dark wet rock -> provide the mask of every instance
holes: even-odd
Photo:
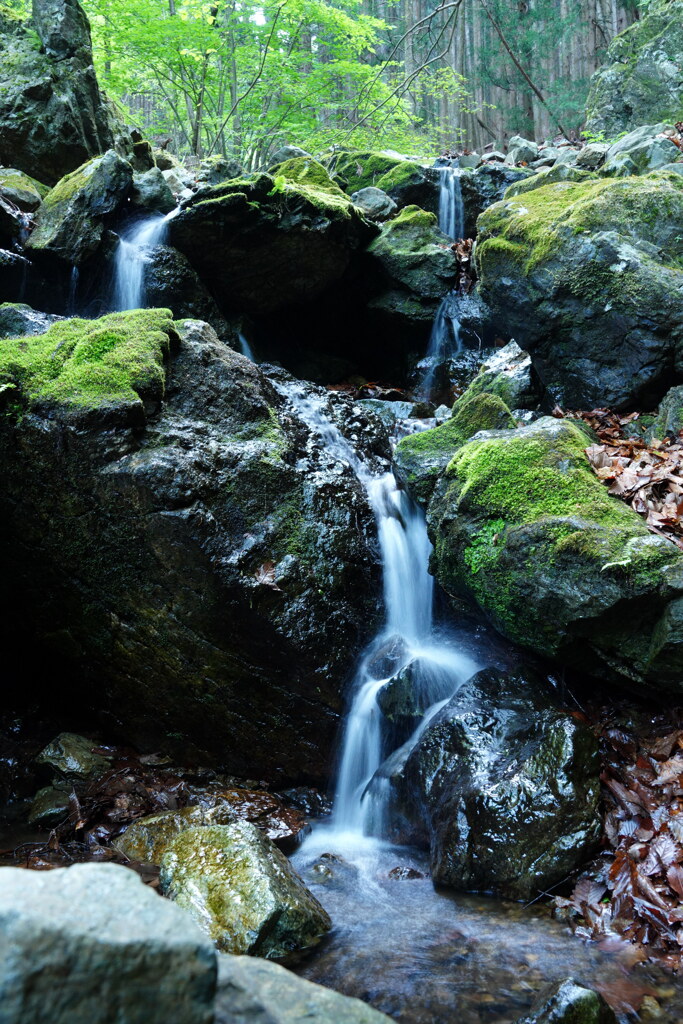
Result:
[[[452,416],[441,425],[432,429],[409,435],[401,440],[394,454],[394,462],[397,473],[415,499],[426,506],[440,477],[456,452],[469,439],[480,431],[502,429],[514,429],[515,423],[507,406],[498,394],[482,392],[466,395],[455,403]]]
[[[398,209],[397,205],[387,193],[376,187],[367,187],[352,194],[351,198],[354,205],[362,209],[364,213],[370,220],[382,222],[393,216]]]
[[[388,877],[394,880],[408,880],[421,879],[425,878],[425,875],[417,869],[405,866],[397,866],[389,871]]]
[[[8,200],[23,212],[34,213],[40,205],[49,188],[15,168],[0,167],[0,198]]]
[[[298,181],[284,175],[296,173],[293,167],[283,167],[278,185],[273,177],[263,174],[251,179],[238,180],[204,188],[185,203],[182,212],[170,222],[169,241],[188,257],[217,300],[225,307],[243,312],[265,313],[312,299],[344,274],[354,253],[365,246],[378,231],[330,180],[321,166],[317,165],[325,178],[315,172]]]
[[[131,206],[151,212],[167,213],[174,209],[176,204],[174,195],[158,167],[153,167],[142,173],[136,173],[133,177],[133,186],[131,192]]]
[[[482,214],[476,258],[481,290],[500,328],[530,352],[536,371],[556,402],[569,409],[590,409],[601,405],[618,409],[652,408],[683,372],[683,309],[678,299],[683,282],[683,178],[675,174],[655,173],[644,176],[549,185],[497,204]]]
[[[62,732],[39,753],[36,759],[37,763],[48,767],[55,772],[57,776],[72,783],[92,780],[109,769],[110,759],[92,751],[97,744],[78,734]]]
[[[29,824],[50,828],[64,821],[68,816],[70,807],[69,795],[70,787],[59,788],[54,786],[47,786],[38,791],[31,804],[28,817]]]
[[[519,1020],[516,1024],[616,1024],[617,1019],[613,1011],[599,993],[580,984],[571,977],[545,993],[537,1002],[530,1015]]]
[[[208,1024],[212,1021],[216,981],[216,955],[211,943],[187,914],[146,887],[132,871],[110,864],[77,864],[67,869],[32,871],[8,867],[0,868],[0,987],[3,997],[3,1018],[9,1022],[30,1021],[34,1024],[89,1024],[102,1018],[104,1004],[109,1019],[141,1024]]]
[[[280,965],[252,957],[218,955],[218,983],[215,1024],[300,1024],[304,1021],[314,1024],[389,1024],[390,1018],[375,1010],[359,999],[344,996],[330,989],[310,982],[298,977]]]
[[[634,24],[614,38],[610,44],[603,64],[593,77],[587,103],[587,130],[611,138],[623,132],[654,120],[675,122],[680,119],[683,102],[683,84],[680,56],[683,51],[683,3],[679,0],[655,0]]]
[[[546,417],[516,430],[483,432],[460,448],[450,460],[428,508],[428,525],[435,548],[433,567],[438,580],[450,595],[476,603],[500,632],[514,641],[600,678],[619,680],[641,689],[645,682],[652,690],[680,692],[683,687],[681,648],[683,641],[683,555],[670,541],[650,533],[643,518],[610,494],[591,469],[584,451],[591,439],[576,423]]]
[[[461,189],[465,212],[465,236],[475,238],[477,233],[476,223],[479,215],[491,205],[501,200],[510,186],[533,175],[533,171],[528,168],[515,168],[493,160],[473,170],[465,169],[460,176]]]
[[[330,800],[318,790],[312,787],[294,787],[277,793],[279,797],[287,804],[299,810],[309,818],[318,818],[331,814],[332,804]]]
[[[28,220],[27,215],[18,210],[13,204],[0,197],[0,245],[10,249],[18,249],[28,234]]]
[[[478,673],[460,689],[427,728],[403,769],[403,793],[424,817],[430,841],[433,880],[463,890],[489,891],[512,899],[529,899],[563,879],[589,855],[599,838],[600,826],[597,810],[600,797],[598,747],[591,728],[558,708],[549,686],[533,676],[509,675],[490,669]]]
[[[10,250],[0,249],[0,299],[13,301],[22,298],[31,273],[31,263],[23,256]]]
[[[229,341],[235,349],[239,347],[235,330],[221,313],[214,299],[186,257],[176,249],[165,245],[158,245],[149,250],[145,258],[145,292],[147,305],[171,309],[175,318],[189,318],[208,322],[222,340]]]
[[[93,66],[88,22],[77,0],[33,0],[33,20],[23,21],[5,7],[0,15],[0,75],[0,162],[32,175],[45,184],[52,185],[89,159],[114,145],[116,135],[123,131],[99,90]],[[37,45],[34,28],[38,31],[43,46]]]
[[[101,243],[107,218],[115,214],[127,199],[132,187],[133,172],[129,163],[112,150],[90,161],[61,180],[46,196],[36,217],[35,228],[26,246],[27,251],[34,256],[55,258],[63,263],[77,266],[95,255]]]
[[[654,432],[657,437],[663,438],[667,436],[677,439],[683,430],[683,386],[677,386],[669,390],[660,404],[654,426]]]
[[[536,408],[542,396],[542,388],[532,364],[529,354],[525,352],[513,341],[488,357],[477,375],[456,403],[455,410],[471,396],[484,393],[498,396],[510,409]]]
[[[342,467],[287,400],[292,381],[283,370],[262,370],[223,344],[205,324],[185,320],[181,338],[167,311],[150,310],[113,314],[96,321],[67,321],[20,345],[0,345],[0,382],[22,383],[12,394],[19,415],[0,418],[0,444],[4,627],[31,629],[23,650],[44,650],[60,660],[66,681],[59,700],[105,712],[109,726],[143,749],[182,750],[183,758],[221,764],[239,776],[311,782],[327,776],[348,674],[381,615],[374,518],[365,493],[350,468]],[[350,400],[301,384],[302,395],[316,397],[377,469],[388,452],[386,435]],[[39,369],[58,352],[57,376],[45,379]]]
[[[250,822],[238,822],[230,825],[189,829],[181,833],[166,850],[161,865],[160,885],[164,893],[194,916],[201,928],[209,934],[220,951],[238,954],[247,953],[269,959],[291,959],[317,944],[331,927],[329,916],[294,871],[285,856]]]
[[[328,162],[328,166],[347,193],[351,195],[369,187],[375,187],[387,193],[400,208],[415,205],[430,212],[437,213],[439,202],[439,180],[438,171],[414,161],[403,159],[398,154],[368,150],[362,150],[337,154]]]
[[[50,326],[61,318],[52,314],[43,313],[34,309],[25,303],[1,303],[0,308],[0,338],[19,337],[26,335],[36,335],[41,334],[48,330]]]
[[[539,147],[534,141],[528,140],[520,136],[512,136],[508,143],[508,152],[506,156],[505,163],[512,166],[519,165],[528,165],[538,158],[539,152]]]

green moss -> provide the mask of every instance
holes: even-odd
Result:
[[[328,192],[332,195],[346,199],[345,193],[334,183],[323,165],[311,158],[299,157],[281,163],[270,169],[270,174],[275,178],[282,176],[286,181],[306,186],[319,191]]]
[[[506,190],[504,199],[510,199],[547,185],[566,182],[579,183],[589,180],[597,180],[591,173],[569,164],[558,164],[552,167],[544,169],[533,175],[515,183]]]
[[[398,163],[376,181],[376,187],[388,192],[406,185],[412,184],[417,178],[418,180],[422,177],[423,171],[420,165],[411,161],[403,161]]]
[[[365,150],[346,153],[335,156],[333,170],[346,184],[346,193],[351,194],[363,188],[371,186],[378,186],[378,181],[395,167],[405,162],[377,151]]]
[[[37,193],[42,200],[50,191],[49,187],[44,185],[35,179],[24,173],[14,169],[4,168],[0,168],[0,189],[5,188],[13,190],[20,190],[30,194]]]
[[[13,383],[26,404],[60,403],[71,407],[98,408],[107,405],[139,403],[142,398],[162,399],[165,385],[164,358],[168,355],[170,339],[176,337],[170,311],[163,310],[138,310],[112,314],[93,321],[74,319],[54,323],[44,335],[5,340],[0,347],[0,384]]]
[[[64,177],[45,195],[44,204],[45,211],[49,211],[61,204],[69,201],[86,186],[90,178],[99,164],[99,159],[88,161],[72,172]]]

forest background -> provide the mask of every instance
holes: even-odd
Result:
[[[645,12],[647,0],[314,0],[82,0],[91,21],[97,72],[106,92],[149,137],[189,160],[221,153],[237,158],[248,170],[268,162],[268,155],[284,144],[295,144],[315,153],[332,147],[389,148],[413,155],[500,146],[513,134],[539,139],[579,133],[589,80],[613,37]],[[9,0],[19,13],[30,6],[29,0]]]

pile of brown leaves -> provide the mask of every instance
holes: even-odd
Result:
[[[584,420],[596,433],[602,443],[589,446],[585,452],[598,478],[609,485],[609,493],[627,502],[635,511],[644,516],[649,529],[683,549],[683,438],[659,440],[654,438],[647,442],[638,436],[625,436],[624,428],[639,418],[638,413],[621,416],[605,409],[597,409],[590,412],[564,412],[555,409],[555,415]]]
[[[452,247],[455,254],[458,268],[457,277],[457,291],[463,295],[469,294],[473,287],[476,281],[476,274],[472,258],[473,252],[474,238],[458,239]]]
[[[555,898],[556,907],[571,920],[578,936],[607,941],[616,937],[634,944],[634,960],[652,958],[675,970],[680,970],[683,941],[683,727],[677,725],[664,736],[644,739],[619,725],[607,724],[602,733],[603,759],[604,831],[607,850],[589,873],[580,878],[569,898]]]

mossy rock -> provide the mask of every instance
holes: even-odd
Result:
[[[439,478],[457,450],[470,438],[481,430],[514,429],[515,423],[508,408],[499,396],[485,393],[480,393],[456,402],[452,417],[443,424],[433,429],[412,434],[402,439],[396,449],[394,457],[396,470],[414,498],[423,505],[427,504]]]
[[[0,167],[0,196],[8,199],[25,212],[35,212],[41,204],[42,200],[49,191],[49,188],[30,176],[14,168]]]
[[[439,193],[438,173],[433,169],[413,160],[407,160],[391,154],[368,150],[350,152],[335,156],[329,162],[330,168],[349,196],[367,187],[376,187],[388,194],[399,206],[417,205],[435,213],[438,211]]]
[[[112,150],[102,156],[95,158],[62,179],[46,195],[36,218],[36,226],[25,248],[36,254],[54,256],[70,265],[79,265],[96,254],[102,238],[105,218],[114,214],[129,196],[133,183],[133,171],[131,165]]]
[[[541,388],[532,365],[530,357],[513,341],[494,353],[486,362],[458,400],[455,408],[475,395],[486,394],[498,396],[510,410],[535,410],[541,398]]]
[[[330,166],[336,177],[344,181],[346,193],[350,194],[366,187],[375,186],[382,188],[378,183],[380,178],[386,175],[399,165],[406,162],[396,157],[378,151],[368,150],[359,150],[335,155],[330,161]]]
[[[591,440],[577,424],[545,418],[515,431],[484,432],[461,447],[450,462],[428,509],[428,524],[435,548],[434,565],[437,577],[448,593],[475,601],[502,634],[524,646],[575,665],[594,675],[648,684],[654,689],[680,691],[683,687],[683,556],[671,542],[649,532],[643,519],[621,500],[611,497],[591,469],[584,451]]]
[[[346,199],[344,192],[332,179],[324,166],[312,158],[304,157],[299,157],[285,161],[270,168],[268,173],[275,179],[281,177],[290,182],[306,186]]]
[[[491,206],[480,218],[476,260],[482,296],[490,305],[500,329],[512,334],[523,348],[529,351],[541,380],[561,407],[580,409],[608,406],[623,410],[654,407],[670,385],[683,354],[683,309],[677,297],[683,284],[683,177],[665,171],[643,176],[546,185]]]
[[[130,825],[113,843],[115,849],[130,860],[156,865],[160,865],[164,854],[177,837],[188,829],[228,824],[236,821],[236,816],[232,810],[223,804],[210,809],[199,806],[186,807],[178,810],[169,810],[142,818]]]
[[[562,163],[542,170],[530,177],[525,178],[511,185],[505,193],[504,198],[510,199],[544,186],[561,182],[581,183],[595,177],[589,171],[581,169],[573,165]]]
[[[12,385],[11,396],[13,404],[31,408],[44,408],[57,405],[75,410],[95,410],[123,408],[129,412],[137,410],[142,417],[144,401],[160,402],[164,394],[165,382],[164,361],[177,334],[169,310],[135,310],[110,314],[97,320],[68,319],[53,323],[44,334],[4,340],[0,348],[0,384]]]
[[[456,270],[455,258],[450,246],[450,240],[438,229],[436,216],[416,206],[408,206],[393,219],[383,225],[381,233],[368,247],[368,253],[379,265],[388,285],[411,294],[419,301],[439,301],[454,281]]]
[[[252,823],[238,822],[231,825],[195,828],[182,832],[169,847],[163,857],[161,867],[161,887],[163,892],[189,912],[214,941],[221,952],[259,956],[268,959],[292,959],[319,943],[331,926],[330,918],[290,865],[286,857]]]

